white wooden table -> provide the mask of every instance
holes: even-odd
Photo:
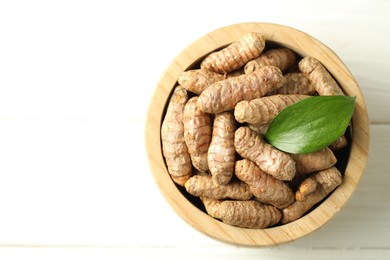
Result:
[[[286,258],[313,259],[390,259],[390,163],[390,72],[390,1],[203,1],[0,1],[0,259],[169,259],[260,259],[282,259]],[[290,244],[268,249],[244,248],[224,244],[201,234],[179,218],[162,197],[150,173],[144,147],[144,126],[146,110],[158,79],[171,60],[189,43],[210,31],[229,24],[252,21],[277,23],[291,26],[311,34],[334,50],[350,69],[359,83],[366,98],[371,124],[371,142],[369,162],[360,184],[352,199],[342,211],[322,229],[307,237]]]

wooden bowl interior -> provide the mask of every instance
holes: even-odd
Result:
[[[147,153],[152,173],[157,184],[170,205],[181,217],[196,229],[209,236],[221,241],[238,245],[263,247],[264,246],[271,246],[293,241],[306,235],[321,227],[338,213],[351,196],[361,177],[368,157],[369,135],[369,123],[366,107],[362,93],[356,81],[346,67],[333,51],[317,40],[302,32],[292,28],[280,25],[263,23],[245,23],[228,26],[214,31],[195,41],[180,53],[168,67],[158,83],[147,114],[145,138]],[[184,191],[182,187],[175,185],[169,175],[162,155],[160,130],[168,99],[177,81],[178,76],[184,71],[194,67],[202,59],[208,54],[225,46],[236,40],[246,33],[253,31],[261,33],[265,36],[268,44],[286,47],[291,49],[301,56],[312,56],[320,60],[341,86],[347,95],[356,96],[355,110],[352,121],[351,135],[348,134],[352,142],[348,150],[337,156],[344,156],[338,168],[345,168],[343,183],[323,202],[303,217],[289,224],[259,230],[234,227],[223,223],[211,217],[205,213],[202,204]]]

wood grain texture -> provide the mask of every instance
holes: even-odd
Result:
[[[304,236],[319,228],[331,219],[334,215],[338,213],[351,196],[359,181],[364,169],[368,154],[369,138],[369,122],[366,107],[362,93],[353,76],[334,52],[317,40],[302,32],[292,28],[274,24],[260,23],[245,23],[228,26],[214,31],[195,41],[179,54],[169,66],[158,83],[156,90],[148,111],[146,126],[145,140],[152,173],[163,194],[174,210],[190,224],[200,231],[218,240],[233,244],[253,246],[268,246],[281,244],[295,240]],[[336,79],[346,94],[356,96],[355,112],[353,116],[353,139],[349,163],[346,169],[343,183],[332,195],[315,210],[296,221],[282,226],[261,230],[243,229],[227,225],[213,219],[197,208],[184,197],[173,183],[167,173],[161,152],[160,131],[161,122],[166,101],[181,72],[186,70],[199,59],[209,53],[236,40],[247,32],[259,32],[265,36],[266,40],[274,42],[284,47],[290,48],[302,56],[312,56],[318,59]]]
[[[124,121],[100,120],[71,121],[63,122],[42,120],[25,122],[15,121],[0,122],[1,135],[0,140],[2,144],[0,151],[2,179],[0,183],[0,205],[3,211],[0,224],[0,246],[77,247],[128,247],[141,252],[151,250],[157,253],[161,250],[173,256],[175,251],[191,252],[206,248],[222,253],[231,252],[238,255],[256,254],[261,256],[263,251],[242,250],[211,239],[188,224],[173,210],[163,196],[150,171],[149,164],[145,157],[146,151],[142,137],[144,133],[144,122],[133,120]],[[374,252],[390,250],[390,227],[387,222],[390,217],[390,204],[385,202],[390,196],[390,166],[387,162],[390,151],[390,125],[373,125],[371,146],[368,164],[357,189],[342,211],[322,228],[297,241],[275,248],[277,252],[287,250],[294,256],[299,256],[303,253],[315,256],[318,250],[367,250]],[[154,230],[153,235],[145,230],[146,225],[149,230]],[[172,248],[172,251],[164,251],[163,248]],[[19,163],[22,157],[24,163]]]
[[[278,249],[253,249],[229,247],[218,245],[220,246],[202,246],[200,251],[198,247],[191,246],[169,247],[107,247],[61,247],[33,248],[29,247],[21,248],[6,248],[0,249],[0,257],[7,259],[35,259],[46,260],[57,259],[61,260],[72,259],[89,259],[122,260],[135,259],[140,260],[159,259],[166,260],[179,259],[196,260],[200,259],[211,260],[219,259],[230,260],[235,260],[243,258],[249,260],[268,259],[282,260],[283,259],[296,259],[307,260],[318,259],[325,260],[329,259],[358,260],[376,259],[377,260],[388,260],[388,256],[386,250],[365,250],[350,248],[342,249],[338,248],[318,249],[309,250],[291,248],[282,250]],[[9,257],[12,254],[13,258]]]
[[[390,1],[377,0],[369,1],[286,1],[282,0],[266,1],[249,0],[241,3],[234,0],[217,1],[199,0],[189,6],[172,0],[154,1],[24,1],[0,1],[0,183],[0,259],[16,260],[25,259],[152,259],[300,259],[390,259],[390,204],[386,202],[390,195],[390,166],[388,159],[390,152],[390,72],[390,34]],[[288,25],[301,30],[319,39],[337,53],[355,77],[363,92],[369,113],[371,136],[368,164],[356,191],[343,209],[322,228],[295,242],[272,248],[247,248],[228,245],[212,239],[195,229],[181,218],[168,203],[151,173],[143,141],[146,111],[160,76],[169,63],[184,47],[211,30],[241,21],[264,21]]]

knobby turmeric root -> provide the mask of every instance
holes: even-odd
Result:
[[[309,178],[311,177],[304,179],[299,186],[299,190],[297,191],[295,195],[295,199],[298,201],[303,201],[306,196],[311,193],[315,192],[319,184],[315,178]]]
[[[207,69],[219,73],[224,74],[236,70],[240,68],[249,61],[259,56],[263,50],[265,46],[265,37],[258,33],[253,32],[245,35],[240,39],[220,51],[209,54],[202,62],[200,66],[203,69]]]
[[[341,136],[334,142],[328,147],[333,151],[341,149],[347,146],[348,145],[348,141],[346,137],[343,135]]]
[[[268,129],[269,125],[270,124],[247,124],[247,125],[250,129],[258,134],[258,135],[263,136],[265,135]]]
[[[202,175],[193,175],[185,184],[186,191],[195,196],[211,198],[212,199],[226,199],[228,198],[238,200],[249,200],[253,196],[248,185],[243,182],[238,180],[232,181],[225,185],[220,185],[213,181],[211,176],[206,174]]]
[[[331,149],[326,147],[318,151],[312,153],[304,154],[293,154],[291,155],[293,159],[296,163],[296,168],[298,173],[302,174],[306,174],[321,170],[327,169],[336,164],[337,160]]]
[[[162,146],[163,154],[165,158],[169,174],[170,174],[174,182],[182,186],[190,177],[192,173],[191,168],[191,161],[187,146],[184,139],[183,112],[184,106],[188,99],[187,91],[180,86],[177,86],[174,91],[170,99],[164,120],[162,124],[161,131]]]
[[[235,165],[235,174],[238,178],[249,186],[251,191],[258,201],[263,203],[270,204],[278,208],[284,208],[288,206],[294,202],[294,194],[290,187],[286,183],[271,176],[261,171],[257,165],[251,161],[246,159],[242,159],[244,160],[237,161]]]
[[[279,113],[281,111],[287,107],[299,101],[311,97],[307,95],[300,95],[294,94],[292,95],[276,95],[258,98],[248,101],[242,101],[238,103],[235,107],[234,114],[236,120],[241,123],[260,124],[269,124]]]
[[[243,68],[236,70],[231,72],[227,74],[226,73],[226,78],[237,77],[242,75],[246,73],[244,72]]]
[[[183,87],[189,91],[190,91],[199,95],[200,94],[208,87],[214,83],[224,79],[224,76],[215,72],[204,69],[195,69],[197,70],[192,70],[186,71],[181,74],[178,79],[178,83]]]
[[[183,125],[184,123],[184,139],[188,148],[188,151],[190,155],[193,166],[198,170],[205,173],[209,169],[207,159],[207,154],[211,140],[211,133],[212,129],[210,115],[205,113],[197,108],[196,101],[197,103],[197,97],[192,97],[186,104],[184,108]]]
[[[324,190],[326,194],[328,194],[336,188],[337,186],[341,184],[342,180],[342,176],[338,169],[335,167],[331,167],[331,168],[321,171],[310,177],[316,180],[321,188]]]
[[[203,197],[202,201],[205,206],[207,213],[213,217],[221,220],[227,224],[245,228],[256,228],[260,229],[272,226],[276,224],[280,221],[281,217],[281,212],[276,208],[270,205],[265,205],[259,202],[253,200],[245,201],[238,201],[226,200],[224,201],[208,199]]]
[[[257,58],[248,62],[244,68],[246,74],[251,73],[265,66],[271,65],[279,68],[283,72],[287,70],[295,61],[295,55],[290,49],[284,48],[278,48],[276,49],[271,49],[263,53]]]
[[[234,172],[235,153],[234,144],[235,121],[233,115],[229,112],[225,112],[216,115],[213,126],[212,138],[210,146],[208,152],[208,164],[214,181],[218,184],[223,185],[228,183],[232,177]]]
[[[318,60],[313,57],[304,57],[299,63],[299,68],[302,73],[307,77],[308,77],[314,86],[319,95],[327,96],[328,95],[332,96],[335,95],[345,95],[337,83],[330,74],[325,68]]]
[[[285,82],[281,87],[271,93],[272,94],[286,94],[284,95],[292,94],[313,95],[316,93],[315,87],[314,86],[308,78],[301,73],[288,73],[284,75],[286,81]]]
[[[235,132],[234,141],[234,145],[238,154],[240,154],[242,157],[250,160],[257,164],[261,170],[268,174],[269,174],[280,180],[285,180],[287,181],[292,180],[296,172],[295,162],[289,155],[275,148],[268,144],[258,135],[253,131],[247,127],[241,127]]]
[[[214,83],[202,92],[198,99],[197,104],[200,109],[208,113],[219,113],[225,111],[233,110],[238,102],[245,100],[250,100],[264,96],[267,93],[280,87],[284,82],[284,78],[281,72],[278,68],[271,66],[267,66],[250,74],[247,74],[236,77],[230,78]]]
[[[301,217],[308,211],[316,204],[322,200],[332,191],[341,184],[342,180],[341,173],[335,167],[331,167],[331,168],[321,171],[310,177],[308,177],[312,180],[303,181],[297,192],[296,196],[297,200],[292,204],[286,208],[283,209],[283,215],[281,223],[285,224],[293,221]]]

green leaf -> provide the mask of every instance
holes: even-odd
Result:
[[[343,135],[351,119],[354,110],[354,106],[356,97],[342,96],[317,96],[308,98],[289,106],[283,110],[274,118],[269,127],[265,136],[266,139],[270,144],[283,151],[296,154],[301,154],[313,152],[321,149],[331,144],[339,137]]]

